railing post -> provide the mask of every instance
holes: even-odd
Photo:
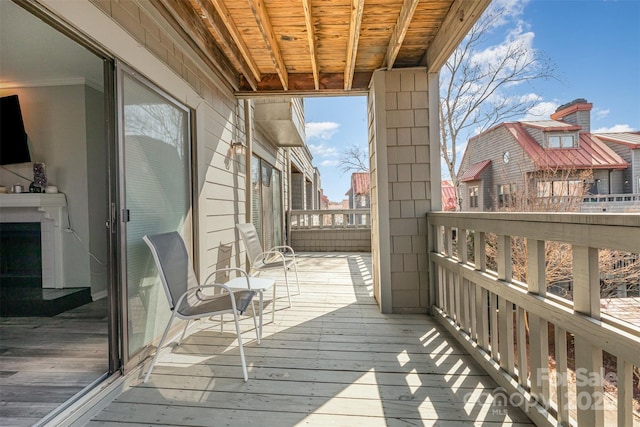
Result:
[[[604,425],[604,419],[602,373],[603,365],[602,350],[592,344],[582,336],[576,335],[574,340],[575,348],[577,407],[577,421],[580,426],[595,427],[600,427]],[[573,245],[573,266],[574,288],[573,296],[574,304],[574,310],[597,320],[600,319],[600,289],[598,259],[598,250],[595,248]]]

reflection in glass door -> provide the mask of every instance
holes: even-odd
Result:
[[[122,282],[126,287],[123,297],[123,304],[126,308],[125,325],[124,355],[127,359],[124,367],[131,367],[147,354],[143,351],[163,331],[170,313],[150,252],[142,239],[143,235],[174,231],[180,232],[189,246],[191,241],[190,128],[190,115],[189,110],[121,66],[119,70],[121,128],[120,143],[122,252],[125,259]]]
[[[282,244],[282,195],[280,171],[259,157],[253,155],[252,160],[252,204],[253,208],[252,219],[262,243],[263,247],[267,248]]]

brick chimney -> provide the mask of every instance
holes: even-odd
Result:
[[[586,99],[580,98],[572,101],[557,108],[556,112],[551,115],[551,119],[562,121],[570,124],[582,126],[582,132],[590,132],[590,112],[592,108],[592,103],[588,103]]]

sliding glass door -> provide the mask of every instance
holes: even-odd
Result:
[[[260,237],[263,247],[267,248],[282,244],[282,201],[281,180],[280,171],[261,158],[253,155],[252,160],[252,203],[253,209],[252,216],[253,222]]]
[[[174,231],[180,232],[190,248],[192,239],[191,224],[191,209],[192,203],[191,186],[190,113],[188,109],[125,67],[120,65],[118,72],[119,94],[120,133],[119,137],[121,246],[123,261],[122,281],[124,288],[122,303],[126,310],[123,321],[125,368],[133,366],[146,355],[150,343],[161,334],[166,325],[170,312],[151,254],[142,239],[143,235]]]

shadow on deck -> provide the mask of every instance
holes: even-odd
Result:
[[[265,324],[262,344],[257,346],[250,317],[243,321],[246,353],[250,380],[243,383],[238,351],[233,334],[220,334],[217,322],[204,322],[194,327],[182,346],[169,349],[163,353],[148,383],[136,385],[122,394],[92,420],[89,425],[249,426],[291,426],[295,425],[376,426],[432,425],[445,426],[484,425],[531,425],[530,419],[519,409],[512,407],[495,383],[455,341],[431,317],[424,315],[385,315],[380,313],[373,296],[370,254],[342,253],[305,253],[300,256],[299,266],[302,294],[293,297],[293,307],[286,308],[286,298],[276,300],[276,322]],[[266,310],[265,323],[271,320],[270,305]],[[282,298],[285,289],[277,288]]]

